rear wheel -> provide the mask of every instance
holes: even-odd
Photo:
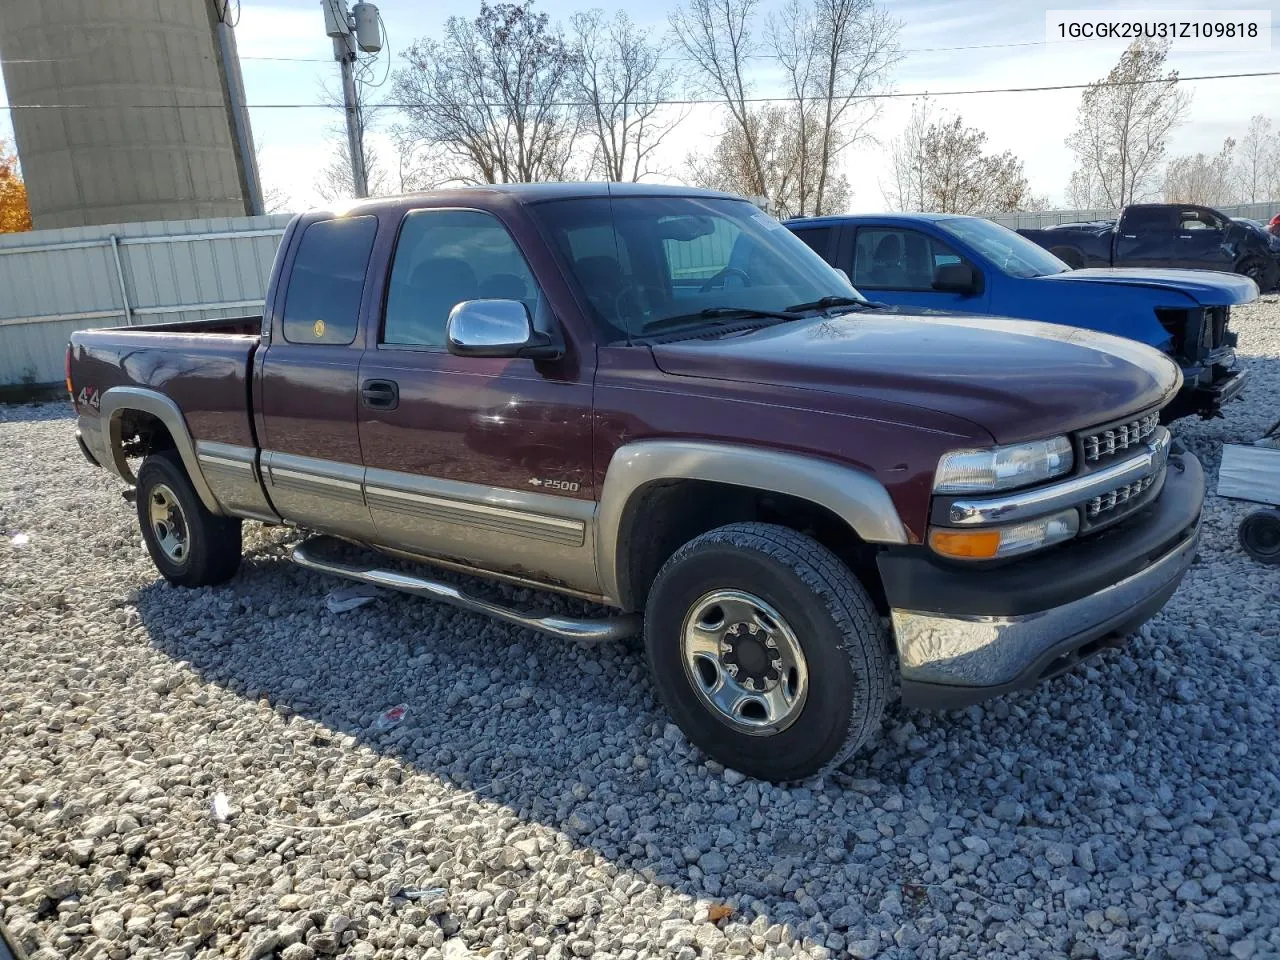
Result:
[[[799,780],[838,765],[878,729],[891,680],[886,640],[877,611],[865,589],[837,557],[813,539],[786,528],[760,523],[739,523],[715,529],[687,543],[668,560],[655,581],[646,606],[645,643],[655,685],[670,714],[691,741],[713,759],[749,775],[773,781]]]
[[[1272,565],[1280,564],[1280,509],[1263,509],[1251,513],[1240,523],[1238,537],[1242,547],[1253,559],[1261,563]]]
[[[148,456],[138,472],[136,503],[142,534],[150,555],[160,573],[174,585],[194,587],[223,583],[235,574],[241,559],[241,523],[240,519],[213,515],[200,500],[176,451],[166,450]]]

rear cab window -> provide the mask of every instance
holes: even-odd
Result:
[[[816,253],[831,262],[831,242],[835,233],[835,228],[829,226],[809,227],[793,226],[791,231]]]
[[[292,264],[285,296],[282,328],[285,341],[298,344],[349,345],[355,340],[366,274],[377,229],[377,219],[370,216],[314,221],[305,230]]]
[[[1172,233],[1176,227],[1175,208],[1159,206],[1138,206],[1127,208],[1119,224],[1120,233],[1134,235],[1156,233]]]

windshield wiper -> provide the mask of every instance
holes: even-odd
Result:
[[[873,307],[875,304],[868,300],[838,295],[831,295],[809,302],[788,306],[785,310],[794,312],[816,310],[824,310],[836,307],[855,307],[865,309]]]
[[[802,314],[788,310],[767,310],[743,307],[720,306],[705,308],[697,312],[670,316],[655,321],[645,326],[641,335],[648,335],[654,332],[697,323],[702,320],[767,319],[774,319],[786,321],[803,319]]]

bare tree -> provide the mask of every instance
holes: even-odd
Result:
[[[1211,155],[1200,153],[1170,159],[1166,167],[1163,196],[1164,202],[1197,204],[1209,206],[1220,206],[1231,202],[1235,198],[1234,169],[1235,165],[1233,153],[1237,142],[1228,137],[1219,153]]]
[[[328,139],[332,145],[329,160],[320,170],[314,183],[315,190],[325,201],[331,203],[355,198],[355,186],[349,142],[345,132],[330,133]],[[373,197],[390,195],[395,192],[378,155],[369,137],[361,136],[364,153],[364,162],[369,196]]]
[[[925,160],[926,140],[933,117],[933,106],[927,97],[913,102],[910,121],[905,129],[890,143],[891,165],[894,184],[887,190],[882,190],[885,202],[895,209],[903,211],[924,211],[928,205],[928,170]]]
[[[402,104],[402,129],[408,139],[437,147],[455,167],[458,181],[474,183],[526,182],[565,179],[581,129],[582,109],[571,104],[578,58],[558,28],[552,26],[545,14],[534,11],[532,0],[515,3],[482,3],[476,19],[448,18],[441,40],[419,39],[404,55],[409,64],[394,72],[394,98]]]
[[[759,0],[685,0],[685,4],[671,13],[670,22],[676,41],[693,64],[694,70],[691,86],[722,101],[729,115],[735,151],[743,163],[741,192],[750,196],[769,196],[767,179],[759,138],[762,129],[750,103],[751,85],[747,77],[747,61],[756,55],[759,46],[752,30]]]
[[[1239,197],[1243,202],[1254,203],[1275,199],[1280,195],[1280,136],[1273,132],[1271,120],[1261,115],[1255,115],[1251,120],[1247,131],[1240,142],[1235,171]]]
[[[595,9],[573,15],[571,22],[577,57],[574,94],[586,104],[586,123],[592,143],[591,172],[611,181],[637,181],[655,172],[651,160],[665,138],[685,116],[666,104],[676,91],[678,79],[675,69],[662,63],[661,53],[646,31],[638,27],[621,11],[607,21],[603,10]]]
[[[1096,185],[1098,204],[1118,209],[1148,195],[1165,154],[1170,133],[1182,121],[1190,102],[1190,95],[1179,89],[1177,71],[1163,72],[1170,44],[1134,41],[1105,79],[1091,84],[1083,91],[1074,130],[1065,143],[1077,154],[1078,170],[1085,171],[1076,182]]]
[[[1044,201],[1031,195],[1021,160],[1008,150],[997,154],[985,152],[987,135],[979,129],[965,126],[959,115],[933,119],[931,105],[927,101],[913,105],[911,123],[892,143],[892,164],[896,187],[886,199],[902,210],[926,210],[943,213],[982,214],[1025,210],[1043,206]]]
[[[710,153],[691,155],[687,158],[686,179],[696,185],[763,199],[768,212],[783,218],[801,215],[800,184],[804,164],[800,146],[800,115],[786,106],[771,104],[754,109],[747,117],[756,152],[754,156],[740,127],[729,118]],[[828,177],[826,202],[828,211],[841,211],[847,207],[852,190],[846,176],[836,174]],[[758,190],[756,175],[763,175],[764,190]]]
[[[1067,205],[1075,209],[1097,209],[1109,207],[1092,168],[1080,166],[1073,171],[1066,190]]]
[[[880,115],[879,99],[869,99],[869,95],[887,88],[890,74],[902,56],[896,41],[901,25],[872,0],[788,0],[786,6],[767,20],[769,44],[785,75],[788,92],[794,102],[792,122],[798,136],[798,214],[823,214],[835,209],[827,201],[827,189],[839,154],[844,148],[870,138],[869,125]]]

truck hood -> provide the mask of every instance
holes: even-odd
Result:
[[[974,422],[1002,443],[1050,436],[1107,422],[1166,402],[1182,383],[1179,369],[1160,352],[1133,341],[1081,329],[1029,321],[964,315],[922,316],[882,309],[877,311],[786,323],[717,339],[692,339],[652,346],[658,368],[671,375],[791,387],[925,408]]]
[[[1045,283],[1088,283],[1118,285],[1172,291],[1188,296],[1201,306],[1227,306],[1250,302],[1258,297],[1257,285],[1248,277],[1222,272],[1182,269],[1102,268],[1087,268],[1038,278]]]

